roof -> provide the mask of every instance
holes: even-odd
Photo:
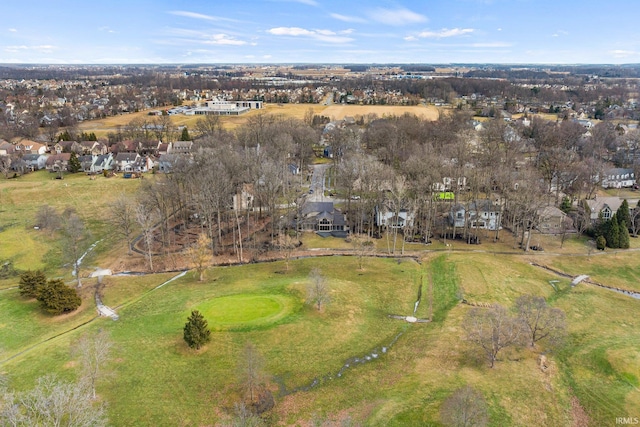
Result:
[[[586,200],[587,205],[588,205],[592,212],[592,214],[596,214],[602,211],[607,205],[611,211],[616,211],[622,205],[623,199],[616,197],[597,197],[596,199],[592,199]]]
[[[26,154],[22,156],[22,158],[23,160],[28,162],[29,161],[36,161],[41,157],[45,155],[41,154]]]
[[[57,162],[67,162],[70,160],[71,154],[69,153],[62,153],[60,154],[55,154],[48,157],[45,164],[50,166],[53,165]]]
[[[121,152],[116,155],[115,160],[117,162],[135,162],[139,155],[136,153],[131,153]]]

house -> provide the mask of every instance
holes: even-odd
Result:
[[[28,154],[45,154],[47,148],[46,145],[34,141],[26,140],[22,140],[17,143],[15,147],[16,151],[21,153]]]
[[[570,217],[564,212],[558,208],[553,206],[546,206],[537,210],[537,214],[539,219],[536,228],[540,233],[547,234],[560,234],[568,232],[575,232],[572,218]]]
[[[402,229],[413,226],[414,220],[414,213],[404,209],[400,209],[397,214],[386,205],[380,206],[375,205],[375,225],[379,227],[395,228]]]
[[[185,154],[190,153],[193,147],[193,141],[177,141],[173,143],[172,148],[172,153],[178,154],[180,153]]]
[[[107,153],[109,154],[105,154],[97,156],[92,164],[90,172],[95,173],[101,173],[105,170],[112,170],[113,168],[114,158],[112,153]]]
[[[136,153],[119,152],[116,156],[114,160],[114,168],[118,171],[133,172],[135,164],[139,161],[140,155]]]
[[[634,169],[622,168],[612,168],[605,172],[602,182],[602,188],[629,188],[633,186],[636,182],[634,173]]]
[[[254,188],[252,184],[248,184],[244,183],[237,193],[233,195],[232,200],[232,205],[231,209],[238,210],[253,210],[256,198]]]
[[[161,142],[159,141],[144,141],[140,143],[139,153],[144,156],[147,155],[157,156]]]
[[[299,175],[300,173],[300,168],[295,164],[292,163],[288,165],[288,171],[293,175]]]
[[[432,184],[432,190],[436,192],[446,192],[458,190],[465,190],[467,187],[467,182],[466,177],[462,176],[457,178],[449,177],[444,177],[441,182],[436,182]]]
[[[74,152],[77,154],[83,154],[83,147],[78,142],[74,141],[60,141],[54,145],[53,149],[57,154]]]
[[[158,147],[157,154],[160,156],[171,153],[172,151],[172,146],[173,146],[171,142],[167,143],[163,143],[161,142]]]
[[[26,165],[29,169],[33,171],[39,170],[45,168],[46,162],[48,156],[44,154],[26,154],[22,156],[22,160],[26,163]]]
[[[596,197],[596,198],[583,201],[586,211],[589,212],[589,216],[592,223],[596,222],[601,218],[605,220],[609,220],[622,204],[623,199],[616,197]],[[628,201],[630,206],[635,206],[632,201]]]
[[[501,229],[500,206],[493,204],[490,200],[484,199],[470,202],[467,205],[461,204],[454,205],[451,209],[449,215],[449,225],[461,228],[467,226],[471,228],[477,228],[491,230]]]
[[[84,172],[91,172],[91,171],[94,161],[98,157],[90,154],[86,154],[88,155],[84,155],[78,156],[78,161],[80,162],[81,168]]]
[[[157,164],[157,168],[158,172],[166,173],[170,173],[175,168],[176,164],[185,157],[177,154],[164,154],[159,157]]]
[[[346,216],[334,206],[333,202],[305,202],[302,206],[301,210],[296,219],[296,226],[298,230],[305,231],[315,231],[324,236],[346,237],[349,230],[346,220]]]
[[[98,155],[102,155],[106,153],[107,149],[106,145],[101,142],[95,141],[81,141],[80,144],[82,148],[82,152],[86,155],[89,154],[97,156]]]
[[[54,154],[49,156],[46,160],[45,165],[45,169],[51,172],[65,171],[68,170],[68,165],[71,155],[70,153],[62,153],[58,154]]]
[[[7,141],[1,140],[0,141],[0,156],[7,156],[12,154],[16,152],[16,147],[12,144]]]

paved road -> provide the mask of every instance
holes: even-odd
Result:
[[[310,193],[307,197],[308,201],[316,202],[329,201],[332,199],[328,196],[324,196],[326,171],[332,166],[329,164],[323,164],[321,165],[315,165],[311,166],[313,170],[310,187]]]

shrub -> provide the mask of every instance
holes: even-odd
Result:
[[[33,271],[29,270],[21,274],[18,288],[21,295],[30,298],[37,298],[39,294],[41,289],[46,283],[46,277],[42,271]]]
[[[63,281],[59,279],[54,280],[50,280],[40,288],[37,298],[41,303],[44,310],[54,315],[58,315],[76,310],[81,305],[82,301],[76,290],[65,285]]]

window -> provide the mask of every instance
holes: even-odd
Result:
[[[611,210],[608,208],[606,208],[602,210],[602,217],[607,220],[611,219]]]

